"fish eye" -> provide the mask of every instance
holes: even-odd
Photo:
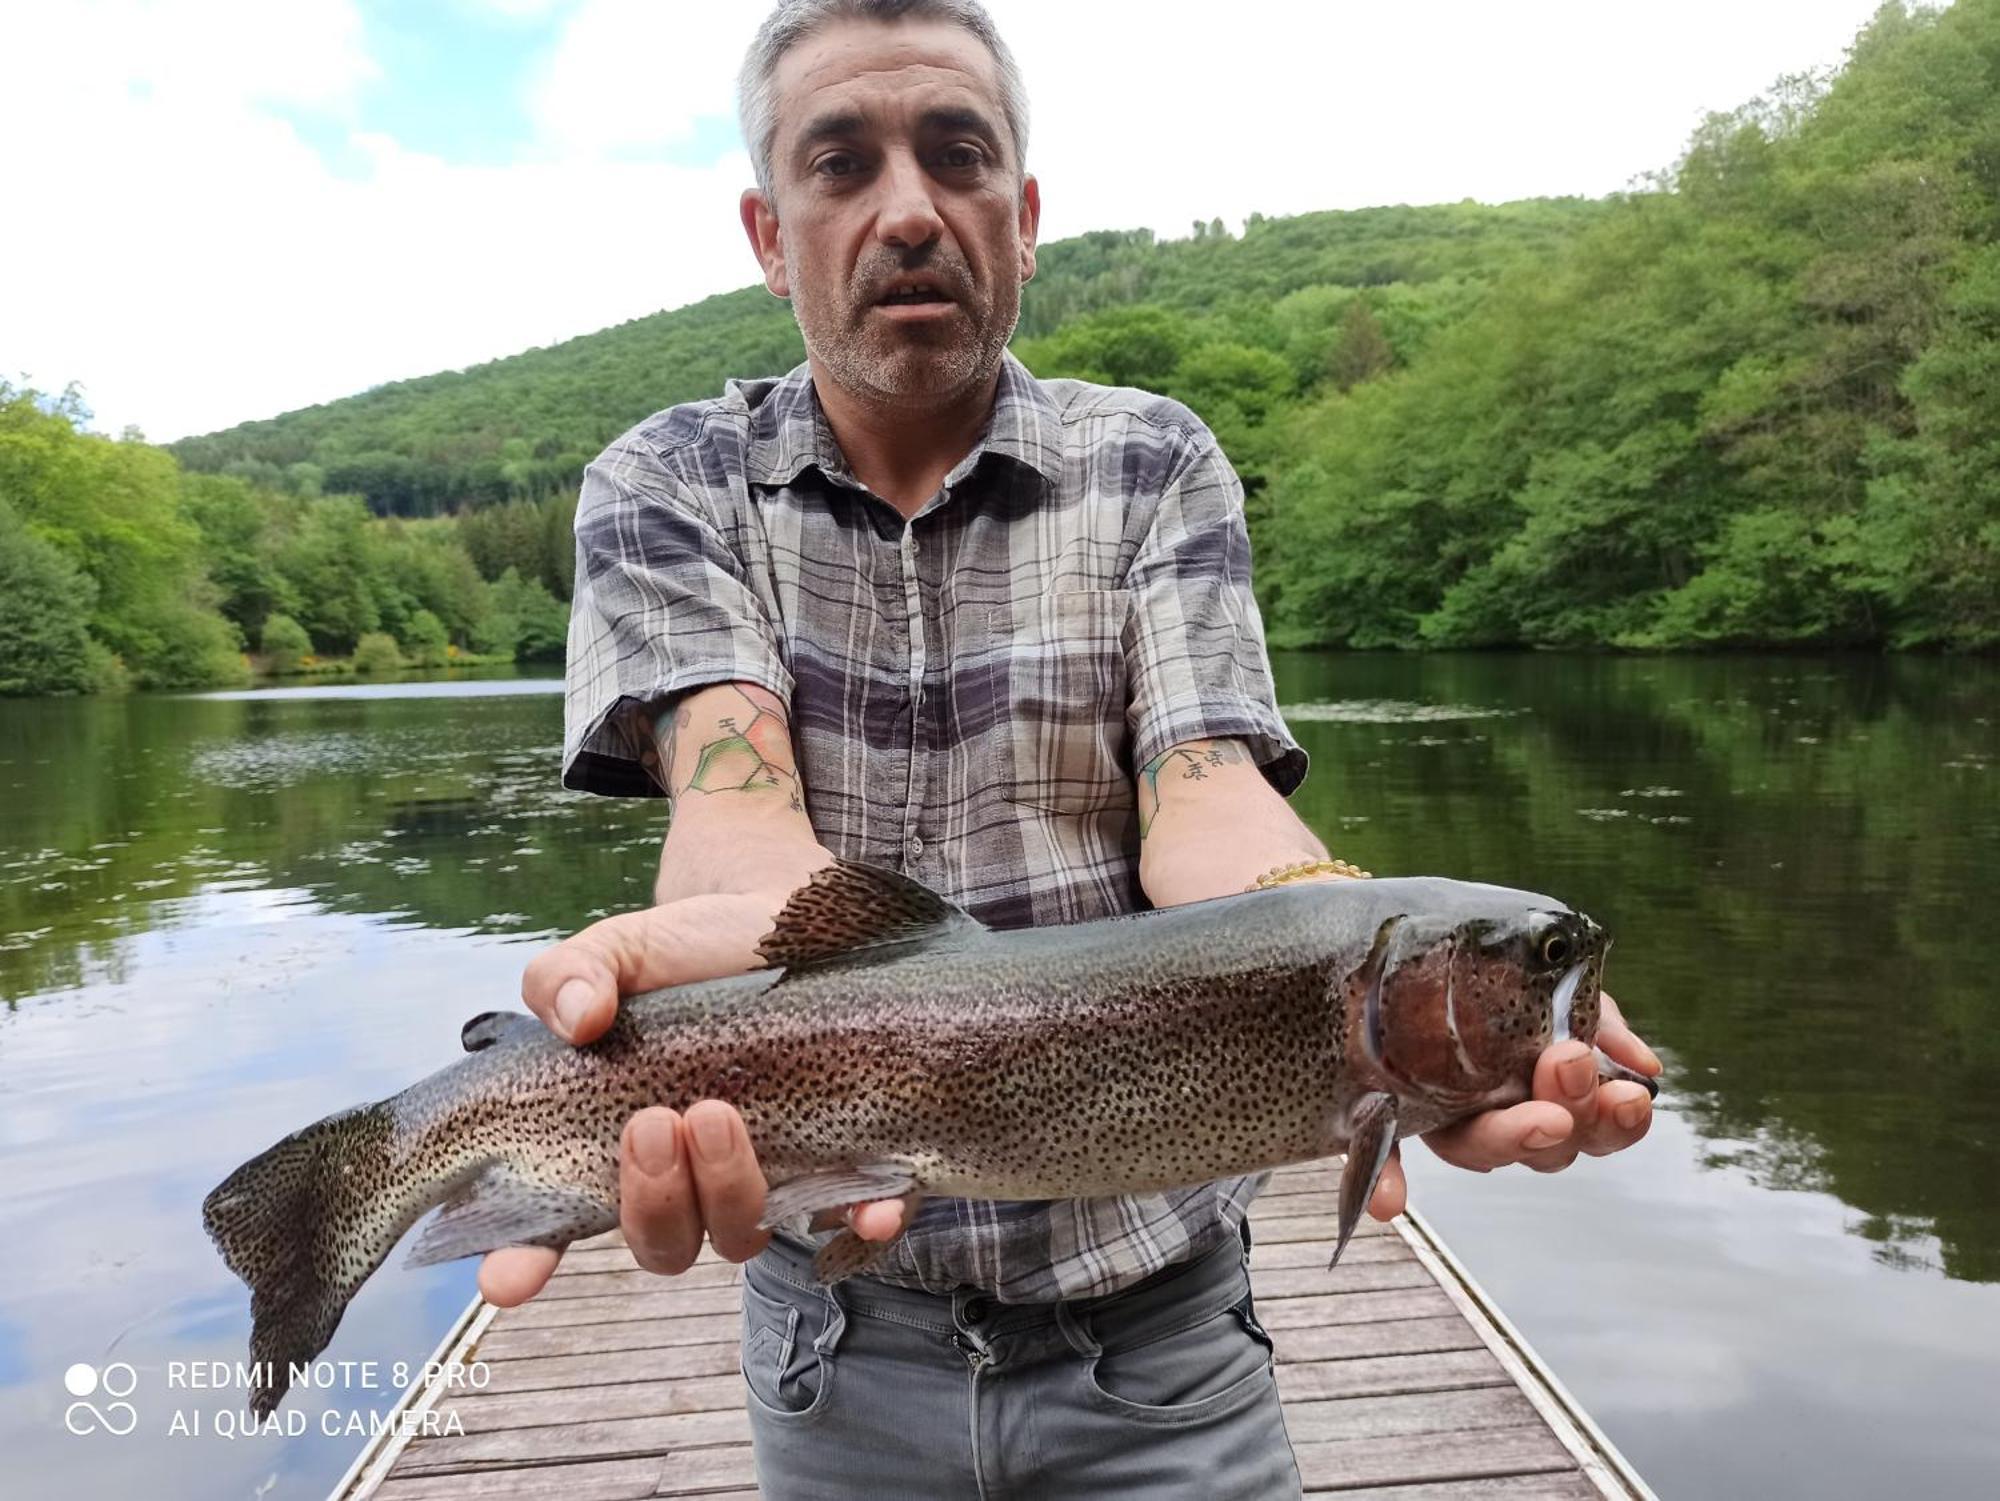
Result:
[[[1540,956],[1544,963],[1553,967],[1565,964],[1571,956],[1572,946],[1568,938],[1559,932],[1552,932],[1542,939],[1539,949]]]

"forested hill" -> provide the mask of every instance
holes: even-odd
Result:
[[[427,515],[573,488],[585,463],[612,437],[645,415],[676,402],[717,394],[726,378],[781,373],[804,357],[788,307],[754,287],[469,369],[385,385],[360,395],[171,445],[187,468],[231,473],[271,487],[361,494],[382,514]],[[1291,356],[1287,396],[1316,385],[1340,328],[1327,325],[1325,296],[1285,299],[1306,290],[1389,287],[1412,354],[1421,329],[1468,306],[1472,289],[1518,259],[1543,260],[1603,206],[1580,199],[1499,206],[1399,207],[1252,220],[1240,238],[1203,224],[1191,238],[1160,242],[1148,231],[1095,233],[1043,247],[1037,276],[1026,290],[1019,336],[1031,340],[1097,311],[1145,303],[1190,316],[1201,326],[1199,339],[1172,339],[1241,347],[1247,325],[1256,344]],[[1151,375],[1159,351],[1135,346],[1136,375]],[[1407,294],[1418,286],[1437,291],[1436,306]],[[1363,367],[1380,352],[1360,351]]]
[[[1705,122],[1673,169],[1613,200],[1381,209],[1202,227],[1185,240],[1103,232],[1048,247],[1027,296],[1016,350],[1036,372],[1143,386],[1185,400],[1214,427],[1246,484],[1259,594],[1274,643],[1359,646],[2000,647],[2000,0],[1912,12],[1891,0],[1861,33],[1837,74],[1785,79],[1767,96]],[[570,527],[579,470],[607,439],[652,410],[795,364],[802,352],[786,307],[753,288],[540,350],[160,448],[91,434],[76,400],[0,385],[0,694],[210,683],[246,674],[245,647],[294,670],[452,656],[559,655],[574,558]]]

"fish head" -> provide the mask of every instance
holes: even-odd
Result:
[[[1537,1058],[1552,1043],[1573,1038],[1593,1045],[1600,1016],[1600,984],[1608,939],[1596,922],[1552,900],[1512,892],[1471,911],[1414,911],[1391,916],[1382,922],[1367,966],[1357,1031],[1368,1056],[1400,1093],[1421,1095],[1458,1109],[1528,1097]]]

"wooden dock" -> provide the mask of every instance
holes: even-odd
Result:
[[[1318,1164],[1279,1171],[1252,1209],[1252,1275],[1259,1316],[1274,1338],[1287,1424],[1307,1493],[1386,1501],[1585,1501],[1606,1497],[1652,1501],[1652,1494],[1419,1218],[1364,1223],[1336,1270],[1329,1272],[1338,1170]],[[484,1365],[484,1389],[412,1388],[405,1428],[457,1426],[463,1433],[383,1439],[359,1454],[329,1501],[615,1501],[675,1497],[754,1501],[756,1493],[738,1351],[740,1270],[709,1254],[683,1277],[664,1280],[638,1269],[616,1233],[574,1246],[543,1295],[516,1310],[498,1310],[476,1300],[440,1347],[437,1359]]]

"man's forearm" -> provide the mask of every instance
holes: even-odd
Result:
[[[654,750],[646,764],[668,796],[672,819],[662,850],[654,898],[661,903],[695,895],[726,893],[767,895],[777,902],[832,858],[812,830],[783,702],[757,684],[731,683],[693,691],[676,701],[649,726]]]
[[[1155,906],[1168,906],[1243,891],[1264,874],[1284,865],[1327,858],[1326,848],[1265,780],[1242,741],[1222,739],[1190,742],[1172,748],[1140,769],[1137,788],[1141,838],[1140,883]]]

